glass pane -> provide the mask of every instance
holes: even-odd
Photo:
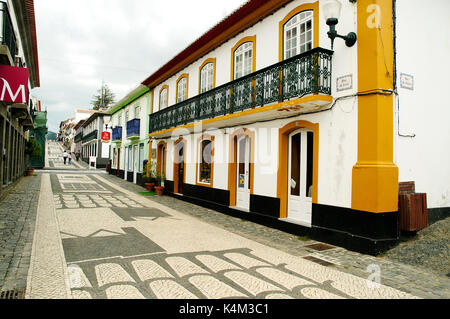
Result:
[[[199,181],[203,183],[211,183],[211,161],[212,145],[211,141],[207,140],[203,140],[201,144],[201,151],[202,149],[201,156],[199,180]]]
[[[291,170],[290,185],[289,183],[290,189],[290,194],[296,196],[300,196],[300,163],[301,141],[301,134],[299,133],[291,136]]]
[[[239,153],[238,162],[238,187],[242,189],[243,188],[245,188],[245,138],[239,141],[238,146],[238,155]]]
[[[307,159],[306,186],[306,193],[305,193],[307,197],[312,197],[312,187],[313,167],[313,146],[314,141],[313,136],[313,132],[307,132]]]

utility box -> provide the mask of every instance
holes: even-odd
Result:
[[[400,230],[407,231],[417,231],[426,228],[428,225],[428,217],[427,202],[426,193],[415,193],[415,187],[414,182],[404,182],[399,184],[399,222]]]

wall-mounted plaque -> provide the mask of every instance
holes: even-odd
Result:
[[[336,83],[336,89],[338,92],[348,90],[353,88],[353,77],[351,73],[350,75],[348,75],[342,76],[337,78]]]
[[[414,78],[412,75],[401,73],[400,76],[400,87],[405,89],[414,90]]]

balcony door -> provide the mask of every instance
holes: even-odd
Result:
[[[311,226],[312,197],[313,165],[313,149],[314,133],[306,129],[301,129],[294,132],[289,135],[289,159],[287,191],[288,193],[288,203],[287,216],[288,218],[299,222],[307,226]]]
[[[186,142],[182,139],[175,143],[174,170],[174,192],[179,194],[183,194],[183,188],[185,172],[185,152]]]
[[[236,181],[237,185],[236,190],[236,207],[248,210],[249,209],[250,195],[250,159],[251,141],[249,135],[243,135],[237,139],[237,163],[236,168],[237,170],[236,175],[237,179]]]

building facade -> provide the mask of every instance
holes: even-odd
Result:
[[[151,95],[147,86],[139,85],[119,101],[110,108],[112,132],[111,165],[111,173],[116,175],[123,179],[141,185],[144,168],[144,160],[148,160],[149,154],[148,117],[150,110]]]
[[[25,152],[26,143],[29,137],[29,130],[33,128],[33,122],[38,105],[31,97],[31,88],[40,87],[38,54],[34,8],[34,0],[25,0],[11,1],[0,1],[0,76],[2,80],[0,87],[0,149],[2,153],[0,161],[0,177],[1,189],[3,189],[23,176],[27,163]]]
[[[90,116],[81,126],[82,135],[81,140],[81,159],[90,165],[93,160],[95,168],[105,168],[109,162],[110,150],[110,143],[102,142],[101,137],[102,132],[107,131],[105,124],[111,118],[108,114],[104,112],[97,111]]]
[[[446,82],[437,75],[439,70],[448,69],[448,41],[441,41],[433,30],[448,30],[449,22],[444,16],[449,4],[442,0],[435,3],[438,17],[425,27],[416,23],[423,13],[421,0],[399,0],[385,1],[363,0],[354,1],[250,0],[202,36],[147,78],[142,84],[148,87],[150,96],[149,133],[151,148],[149,160],[156,159],[158,171],[166,175],[165,190],[167,194],[233,215],[362,252],[376,254],[399,240],[399,183],[414,181],[417,192],[426,193],[429,215],[448,216],[450,209],[450,151],[442,145],[450,145],[450,132],[445,122],[450,111],[447,103],[431,93],[433,88],[445,90]],[[433,58],[424,63],[416,63],[430,54],[424,46],[417,48],[417,38],[434,39]],[[335,29],[341,34],[355,33],[336,37]]]

